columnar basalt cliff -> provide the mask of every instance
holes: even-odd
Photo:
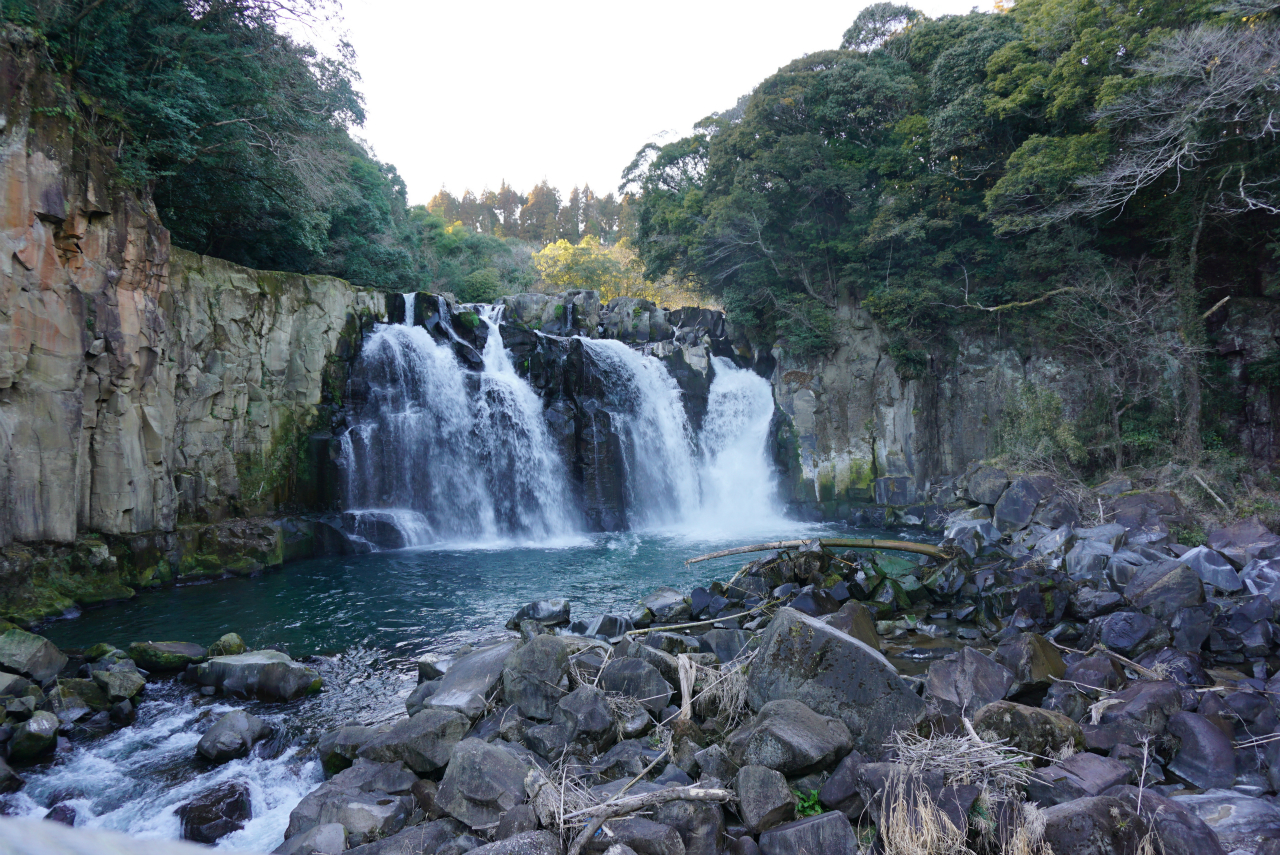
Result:
[[[57,109],[56,82],[38,69],[26,44],[10,44],[0,54],[0,389],[0,544],[74,544],[88,535],[117,536],[110,545],[97,541],[72,551],[11,549],[3,560],[6,592],[28,585],[33,576],[84,574],[99,581],[61,584],[62,593],[22,597],[17,611],[47,612],[77,601],[130,593],[122,584],[149,584],[179,572],[183,556],[200,553],[199,533],[175,538],[180,522],[212,522],[318,499],[316,479],[285,478],[277,462],[287,445],[304,442],[312,425],[329,426],[317,410],[345,385],[345,360],[358,350],[361,325],[383,314],[383,297],[332,278],[254,271],[172,248],[148,196],[118,183],[111,154],[89,143]],[[278,533],[230,540],[261,552],[274,552]]]

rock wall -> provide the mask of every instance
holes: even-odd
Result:
[[[0,35],[0,342],[0,548],[16,542],[34,545],[0,555],[0,595],[58,573],[112,576],[98,588],[124,594],[163,561],[170,576],[202,543],[242,543],[244,532],[175,534],[182,522],[206,522],[324,502],[324,437],[364,329],[385,312],[384,297],[333,278],[254,271],[173,248],[148,196],[117,182],[112,154],[88,142],[61,110],[57,83],[37,66],[31,46],[8,30]],[[282,533],[263,531],[259,552],[278,554]],[[298,467],[292,462],[311,453],[316,465]],[[28,613],[43,608],[24,593]],[[116,566],[118,551],[132,570]]]
[[[1026,355],[997,336],[956,331],[957,347],[946,361],[932,360],[919,377],[905,376],[889,354],[889,339],[863,308],[845,300],[838,306],[837,347],[830,356],[804,361],[776,349],[777,367],[772,376],[776,401],[786,420],[780,430],[780,462],[790,470],[791,503],[810,515],[830,519],[852,519],[863,505],[885,505],[906,508],[905,517],[924,520],[938,483],[995,452],[995,432],[1009,397],[1025,384],[1053,387],[1066,401],[1081,397],[1078,387],[1083,379],[1068,372],[1060,362],[1044,354]]]

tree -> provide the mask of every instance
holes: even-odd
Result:
[[[878,2],[864,8],[843,35],[840,46],[841,50],[853,50],[861,52],[868,52],[883,46],[891,38],[922,17],[920,12],[907,6],[886,2]]]
[[[522,239],[533,243],[544,244],[554,241],[556,238],[560,208],[559,192],[544,179],[530,191],[527,201],[520,210],[520,221],[519,234]]]

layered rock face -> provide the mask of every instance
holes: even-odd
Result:
[[[17,540],[71,543],[82,529],[114,535],[174,529],[182,515],[216,520],[233,512],[269,508],[277,497],[263,474],[244,485],[288,429],[308,420],[321,399],[326,365],[358,315],[382,314],[381,295],[359,292],[337,279],[257,272],[174,249],[148,198],[117,186],[110,156],[77,138],[65,119],[48,117],[41,109],[57,102],[52,86],[23,45],[1,52],[0,95],[4,115],[0,143],[0,455],[0,546]]]
[[[934,489],[941,480],[963,473],[970,464],[995,454],[996,434],[1005,406],[1024,385],[1053,389],[1067,402],[1087,400],[1086,378],[1046,353],[1024,353],[995,334],[981,336],[965,330],[952,331],[959,345],[946,362],[930,360],[929,364],[912,372],[897,364],[890,353],[889,338],[864,309],[845,300],[838,306],[837,347],[830,355],[806,361],[775,349],[778,366],[772,377],[778,406],[790,420],[790,435],[780,462],[790,467],[791,501],[820,517],[848,519],[860,504],[905,507],[919,519],[926,519],[924,506],[936,498]]]

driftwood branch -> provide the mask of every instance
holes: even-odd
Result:
[[[644,628],[627,631],[625,634],[629,636],[646,634],[657,631],[676,631],[712,625],[731,619],[730,617],[718,617],[699,621],[679,624],[659,624]],[[757,612],[763,611],[778,604],[779,600],[771,600],[746,611],[735,614],[731,618],[742,618]]]
[[[925,555],[942,560],[949,560],[952,556],[943,548],[933,545],[908,541],[873,539],[828,538],[819,540],[819,545],[824,548],[857,548],[878,549],[902,551]],[[717,558],[754,552],[801,548],[814,541],[793,540],[764,543],[724,550],[703,555],[687,560],[686,565]]]
[[[733,791],[727,789],[702,787],[697,784],[683,787],[671,787],[593,806],[566,814],[565,820],[583,817],[602,817],[607,819],[628,814],[637,810],[678,800],[687,801],[708,801],[720,803],[737,800]]]

